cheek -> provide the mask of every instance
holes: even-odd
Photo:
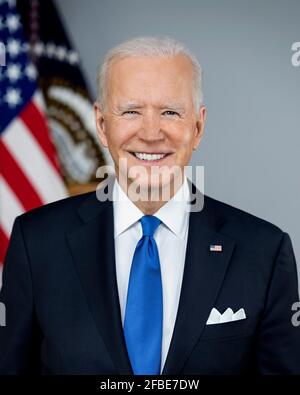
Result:
[[[190,130],[189,128],[183,128],[185,129],[181,130],[177,137],[177,142],[179,146],[179,148],[186,149],[192,146],[194,141],[193,135]]]
[[[121,120],[116,121],[110,123],[110,124],[107,128],[107,137],[109,145],[114,149],[121,147],[124,144],[132,138],[132,137],[136,132],[136,125],[132,122],[125,122]]]
[[[177,159],[181,162],[187,164],[189,161],[191,157],[193,149],[194,138],[192,132],[191,134],[191,129],[185,128],[185,129],[181,131],[180,135],[178,135],[176,144],[178,148],[177,151]]]

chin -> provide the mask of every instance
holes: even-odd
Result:
[[[168,201],[173,192],[172,185],[172,180],[160,180],[154,181],[156,180],[142,179],[133,180],[133,186],[134,190],[140,192],[143,200],[149,200],[158,201],[162,199],[165,200],[162,196],[166,196]],[[166,195],[162,194],[163,191]]]

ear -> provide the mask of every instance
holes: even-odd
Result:
[[[196,150],[199,145],[204,133],[204,129],[206,118],[206,110],[205,106],[200,106],[196,121],[195,130],[195,137],[194,141],[193,150]]]
[[[102,145],[103,146],[107,148],[108,146],[105,127],[104,115],[103,111],[98,102],[95,102],[94,105],[94,111],[96,123],[97,133],[100,141]]]

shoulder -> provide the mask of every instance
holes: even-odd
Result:
[[[258,249],[271,244],[274,246],[278,246],[281,242],[285,234],[286,234],[280,227],[273,223],[236,207],[208,196],[205,196],[204,201],[204,210],[213,213],[214,217],[218,219],[216,221],[219,225],[219,231],[238,241],[242,241],[242,242]]]
[[[54,226],[58,229],[62,229],[67,227],[72,226],[80,221],[80,217],[78,215],[78,211],[82,205],[89,201],[97,201],[96,192],[90,192],[65,198],[42,206],[31,210],[19,216],[18,218],[21,224],[27,228],[45,229]],[[96,203],[101,204],[101,201]]]
[[[48,229],[51,224],[56,226],[58,230],[67,230],[77,225],[98,215],[104,208],[111,204],[111,196],[115,179],[113,175],[104,180],[100,189],[99,187],[94,191],[81,194],[65,198],[42,206],[31,210],[19,216],[18,218],[23,225],[27,227],[39,229]]]
[[[287,233],[275,224],[241,209],[208,196],[205,196],[204,203],[204,210],[214,216],[215,220],[216,240],[219,235],[225,236],[233,242],[235,247],[234,252],[235,260],[240,265],[247,268],[247,270],[254,271],[257,279],[260,274],[265,278],[268,279],[275,262],[282,262],[286,270],[294,270],[293,261],[294,263],[294,254],[291,239]],[[280,260],[284,255],[284,259]]]

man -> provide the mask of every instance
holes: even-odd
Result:
[[[29,212],[16,219],[6,260],[0,301],[5,304],[7,313],[6,326],[0,328],[0,372],[10,374],[31,373],[76,374],[300,374],[300,330],[292,324],[292,305],[299,300],[295,258],[289,236],[272,224],[206,196],[200,210],[191,210],[192,194],[201,199],[202,194],[186,176],[185,169],[202,138],[205,120],[205,108],[202,103],[201,68],[194,56],[180,44],[169,38],[137,38],[121,44],[108,53],[99,74],[99,99],[95,105],[96,124],[102,145],[108,148],[114,161],[116,177],[109,177],[106,186],[95,192],[66,199]],[[156,168],[163,170],[160,177],[154,177],[151,171]]]

